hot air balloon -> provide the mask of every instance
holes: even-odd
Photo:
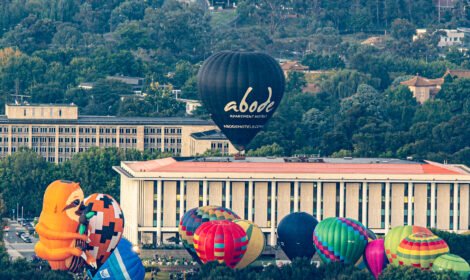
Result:
[[[86,235],[77,233],[79,222],[80,213],[83,207],[84,194],[78,183],[61,180],[57,180],[50,184],[47,188],[44,195],[43,206],[38,223],[35,229],[39,236],[39,241],[35,247],[35,252],[38,257],[48,261],[53,270],[70,270],[73,258],[80,258],[83,252],[81,248],[75,246],[77,241],[85,242],[87,238]]]
[[[362,269],[361,270],[366,268],[366,264],[364,261],[364,255],[362,255],[358,260],[355,265],[358,269]],[[372,231],[368,228],[366,228],[366,230],[368,238],[368,242],[370,242],[377,239],[377,237],[373,231]]]
[[[468,279],[468,278],[470,274],[470,266],[462,257],[452,254],[448,253],[440,256],[435,259],[433,263],[432,270],[434,271],[438,271],[451,270],[457,273],[464,279]]]
[[[367,244],[368,237],[366,229],[360,222],[350,218],[342,218],[330,217],[320,222],[316,227],[313,239],[316,248],[321,258],[325,263],[336,262],[340,262],[348,264],[355,264],[360,257],[362,255]]]
[[[432,234],[432,232],[427,229],[423,227],[417,226],[413,226],[407,225],[409,226],[397,226],[392,229],[386,234],[384,243],[385,249],[386,254],[390,264],[394,266],[398,266],[397,257],[397,250],[398,246],[402,240],[412,234],[417,233],[425,233]]]
[[[265,246],[265,237],[263,233],[259,227],[250,221],[244,220],[234,220],[233,222],[241,227],[245,232],[247,236],[248,240],[248,244],[247,249],[243,257],[240,261],[234,268],[238,269],[244,268],[255,261],[259,257],[263,251]]]
[[[381,273],[388,263],[385,253],[384,244],[384,239],[379,239],[377,240],[373,240],[368,243],[365,249],[364,253],[364,257],[365,263],[370,272],[371,272],[377,280],[380,273]]]
[[[89,196],[85,199],[84,203],[88,211],[93,214],[87,222],[87,251],[96,262],[95,269],[99,269],[106,261],[112,253],[121,239],[124,226],[124,217],[120,206],[116,200],[107,194],[102,194],[96,193]],[[77,272],[82,265],[82,262],[89,261],[85,258],[75,258],[74,261],[73,271]],[[93,273],[95,270],[91,269]]]
[[[126,238],[122,238],[119,242],[116,248],[108,259],[95,274],[96,275],[89,277],[95,280],[107,279],[122,280],[143,280],[145,276],[145,268],[142,263],[137,253],[132,250],[132,245]]]
[[[233,220],[240,219],[239,216],[229,209],[223,207],[217,206],[202,206],[204,207],[195,208],[191,209],[184,214],[180,222],[179,227],[179,233],[182,240],[183,245],[188,252],[196,261],[200,262],[199,257],[198,257],[194,248],[193,236],[197,228],[202,224],[209,221],[218,220]]]
[[[244,150],[249,143],[262,128],[270,118],[279,105],[284,92],[285,81],[283,72],[278,62],[267,54],[255,52],[243,52],[223,51],[210,56],[201,67],[198,74],[198,90],[204,105],[211,114],[213,120],[236,148],[240,151]]]
[[[241,260],[247,249],[248,239],[242,227],[230,221],[224,220],[217,221],[212,221],[202,224],[196,231],[194,235],[194,247],[200,259],[204,264],[212,261],[216,261],[229,267],[234,268]]]
[[[290,260],[297,258],[301,258],[305,257],[311,259],[315,253],[315,248],[312,242],[313,234],[318,222],[312,215],[304,212],[294,212],[284,217],[280,222],[277,229],[278,242],[281,248]]]
[[[397,249],[397,259],[399,265],[405,265],[417,267],[423,269],[430,269],[432,266],[435,259],[439,256],[449,252],[449,248],[445,241],[435,235],[424,233],[415,233],[417,234],[412,234],[401,241]]]

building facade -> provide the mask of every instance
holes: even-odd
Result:
[[[303,211],[311,214],[319,220],[334,216],[355,218],[375,232],[384,234],[392,227],[400,225],[417,225],[459,232],[469,230],[469,200],[470,168],[460,165],[446,165],[430,162],[416,162],[391,159],[312,159],[303,161],[279,158],[249,158],[238,160],[223,158],[170,158],[141,162],[124,162],[114,168],[121,176],[121,204],[126,220],[124,235],[133,243],[149,243],[158,244],[177,234],[180,219],[188,209],[206,205],[218,205],[230,208],[242,218],[255,222],[266,235],[268,244],[276,245],[276,228],[284,216],[292,212]]]
[[[172,153],[181,156],[191,156],[205,153],[213,143],[217,148],[221,142],[223,148],[228,147],[228,150],[220,149],[220,153],[226,154],[235,152],[234,148],[225,137],[220,136],[215,140],[209,140],[209,146],[207,138],[201,142],[190,135],[194,133],[199,133],[216,129],[215,125],[210,121],[192,118],[147,118],[103,116],[79,116],[77,106],[71,105],[6,105],[5,115],[0,117],[0,157],[4,157],[13,153],[24,147],[32,149],[51,162],[60,163],[68,160],[76,153],[85,151],[92,147],[116,147],[124,149],[136,149],[142,151],[146,150]]]

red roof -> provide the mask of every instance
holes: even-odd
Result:
[[[154,172],[185,173],[189,172],[200,173],[257,173],[284,174],[295,173],[328,174],[387,174],[438,175],[469,175],[463,170],[450,166],[430,162],[428,163],[316,163],[274,162],[208,162],[178,161],[172,158],[161,159],[142,162],[127,162],[126,165],[135,172]]]

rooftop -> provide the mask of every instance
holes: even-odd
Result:
[[[212,121],[186,117],[161,117],[157,118],[143,117],[128,117],[106,116],[79,116],[78,119],[9,119],[4,115],[0,115],[0,124],[62,124],[85,125],[92,125],[96,124],[109,125],[181,125],[215,125]]]
[[[432,87],[437,85],[441,85],[444,81],[443,78],[433,79],[428,79],[417,75],[409,80],[401,82],[402,85],[412,86],[419,87]]]
[[[225,135],[219,130],[214,130],[216,129],[202,132],[191,133],[191,137],[197,140],[225,140],[227,139]]]
[[[293,158],[271,157],[247,157],[243,160],[236,160],[232,157],[217,157],[199,158],[195,157],[181,158],[173,158],[168,158],[137,162],[122,162],[120,167],[124,167],[127,171],[134,172],[183,173],[252,173],[275,174],[353,174],[412,175],[470,175],[468,168],[451,165],[445,165],[428,161],[422,162],[385,158]]]

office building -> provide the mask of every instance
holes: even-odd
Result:
[[[76,153],[85,151],[92,147],[116,147],[124,149],[131,149],[167,152],[181,156],[192,156],[203,153],[208,150],[226,155],[235,153],[235,149],[222,134],[214,132],[216,126],[210,121],[193,118],[180,117],[156,118],[128,117],[102,116],[79,116],[77,105],[6,105],[6,114],[0,117],[0,157],[4,157],[13,153],[24,147],[32,149],[40,154],[50,162],[60,163],[69,159]],[[204,132],[215,133],[217,137],[199,139],[199,135]]]

